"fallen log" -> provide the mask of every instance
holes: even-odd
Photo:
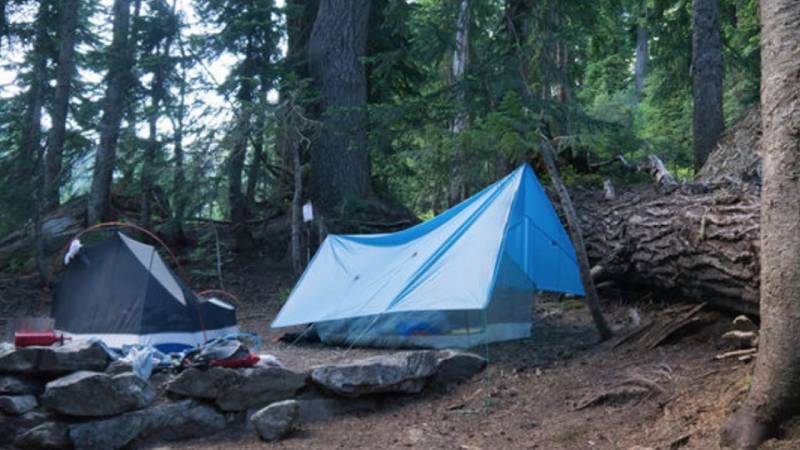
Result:
[[[627,193],[612,200],[605,200],[600,192],[583,192],[576,195],[576,204],[580,221],[585,234],[588,253],[593,264],[601,266],[604,278],[613,280],[622,286],[635,286],[673,292],[680,297],[748,314],[758,314],[759,272],[759,197],[757,193],[744,191],[736,192],[720,190],[710,192],[692,193],[685,189],[678,188],[667,194],[652,192]]]

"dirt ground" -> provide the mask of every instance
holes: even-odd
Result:
[[[599,343],[588,312],[578,301],[552,298],[537,302],[532,338],[471,349],[489,358],[488,370],[464,383],[446,388],[429,389],[416,396],[389,397],[377,411],[342,415],[328,420],[303,424],[301,429],[285,440],[274,444],[261,443],[254,432],[234,429],[212,438],[149,447],[155,449],[252,449],[271,448],[294,449],[410,448],[429,449],[718,449],[718,431],[723,420],[743,398],[750,381],[752,364],[732,360],[714,361],[713,356],[728,349],[718,337],[730,328],[732,315],[714,311],[702,311],[695,325],[650,351],[632,341],[613,348],[611,343]],[[240,297],[239,316],[243,330],[259,334],[263,340],[261,351],[273,354],[291,368],[301,370],[322,362],[341,361],[378,353],[382,350],[333,348],[320,345],[290,345],[276,341],[277,334],[267,328],[295,279],[284,265],[255,260],[226,277],[226,288]],[[0,274],[0,336],[7,335],[13,317],[47,313],[46,295],[34,288],[35,280],[22,280]],[[607,317],[618,327],[630,326],[632,308],[643,322],[665,308],[665,299],[636,299],[638,295],[613,292],[603,296]],[[791,425],[783,441],[771,441],[766,448],[800,448],[798,426]]]

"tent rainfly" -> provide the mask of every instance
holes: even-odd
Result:
[[[55,328],[66,336],[76,338],[98,338],[114,349],[133,344],[152,345],[166,352],[177,351],[202,344],[208,340],[238,332],[234,307],[215,298],[205,299],[198,297],[169,269],[153,247],[132,239],[121,233],[116,233],[109,238],[95,245],[81,248],[70,262],[54,293],[52,314],[55,320]]]
[[[530,337],[532,323],[532,303],[538,290],[584,295],[573,246],[553,207],[532,169],[524,164],[509,175],[433,219],[399,232],[373,235],[329,235],[322,244],[273,323],[273,328],[313,323],[323,343],[385,347],[468,347],[480,344]]]

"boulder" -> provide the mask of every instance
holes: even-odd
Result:
[[[112,418],[70,425],[68,429],[69,438],[77,450],[112,450],[127,447],[133,443],[140,444],[149,442],[170,441],[208,436],[224,430],[226,423],[225,416],[212,407],[188,399],[179,402],[162,404],[142,410],[130,412]]]
[[[214,400],[223,411],[244,411],[250,408],[262,406],[273,402],[290,398],[305,385],[307,376],[287,369],[276,367],[260,367],[244,369],[234,369],[213,367],[206,370],[194,368],[187,369],[169,383],[167,389],[170,392],[187,397]]]
[[[19,416],[0,416],[0,448],[9,448],[17,436],[38,425],[51,419],[51,415],[37,411],[32,411]]]
[[[133,372],[133,368],[130,362],[120,360],[116,360],[111,362],[104,371],[111,376],[130,372]]]
[[[436,373],[437,359],[434,351],[409,351],[377,356],[341,364],[319,366],[312,369],[311,374],[312,381],[327,391],[347,397],[356,397],[361,395],[379,393],[406,393],[411,394],[420,392],[424,387],[429,379]]]
[[[19,435],[14,441],[15,447],[25,449],[48,450],[55,450],[70,449],[73,447],[67,433],[67,425],[59,422],[45,422]]]
[[[36,346],[17,348],[8,345],[0,347],[0,372],[23,373],[64,373],[84,370],[95,371],[104,371],[112,359],[106,348],[101,342],[94,340],[69,341],[65,345],[43,346]]]
[[[318,396],[298,398],[300,420],[303,422],[309,422],[320,421],[347,414],[374,412],[383,406],[383,399],[372,396],[357,398],[327,397]]]
[[[31,395],[21,395],[17,396],[0,396],[0,411],[9,415],[22,415],[32,410],[38,406],[38,403],[35,396]]]
[[[47,384],[41,400],[44,406],[62,414],[81,417],[96,417],[109,416],[144,407],[150,404],[156,398],[156,392],[148,382],[131,373],[126,373],[114,376],[98,372],[80,371],[53,381]]]
[[[220,395],[221,391],[229,386],[236,384],[241,376],[237,370],[218,367],[212,367],[206,370],[195,368],[190,368],[182,372],[167,384],[167,391],[173,393],[187,397],[215,400]]]
[[[235,382],[222,388],[216,400],[217,405],[224,411],[244,411],[251,408],[265,405],[274,402],[291,398],[306,384],[307,375],[303,373],[298,373],[287,369],[275,367],[259,367],[235,371],[239,374]]]
[[[437,355],[437,370],[436,381],[444,384],[465,380],[482,371],[487,365],[487,360],[483,357],[473,353],[451,350],[444,350]]]
[[[293,400],[287,400],[273,403],[257,412],[251,416],[250,420],[262,440],[269,441],[275,441],[281,439],[296,428],[299,422],[299,406],[297,401]]]
[[[44,383],[34,380],[13,375],[0,375],[0,395],[18,395],[39,394],[43,391]]]

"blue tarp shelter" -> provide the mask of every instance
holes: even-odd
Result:
[[[323,343],[391,347],[463,347],[530,336],[534,295],[539,290],[584,295],[573,246],[552,205],[532,169],[524,164],[507,176],[433,219],[399,232],[373,235],[329,235],[324,241],[272,324],[273,328],[313,323]]]

